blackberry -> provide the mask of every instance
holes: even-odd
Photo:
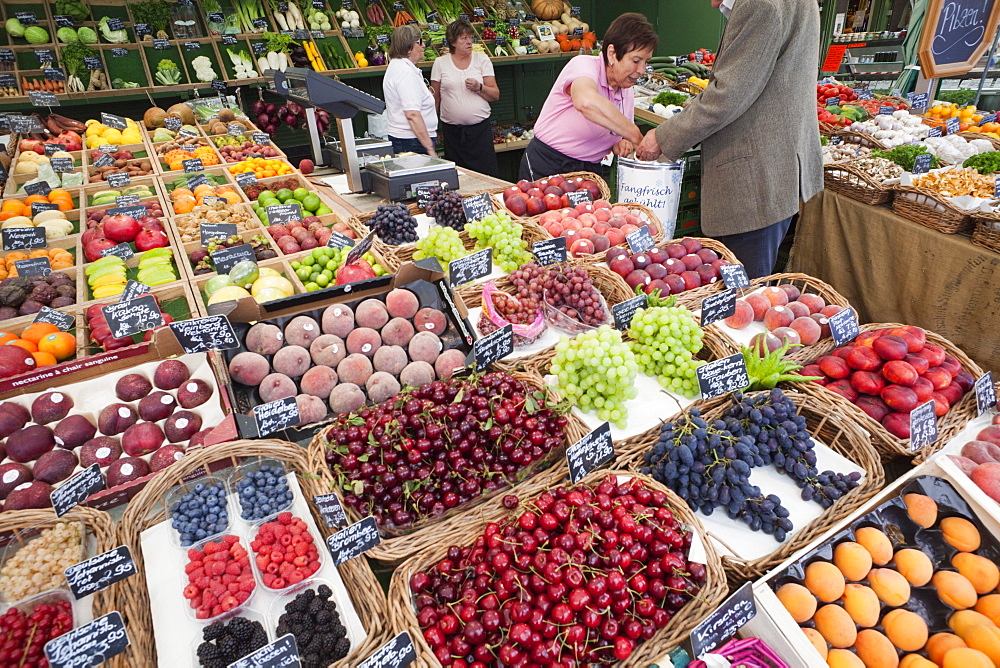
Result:
[[[211,641],[222,637],[225,633],[225,626],[223,622],[219,621],[204,628],[203,633],[203,639],[206,641]]]
[[[335,661],[345,658],[350,650],[350,642],[348,638],[342,635],[336,642],[332,654],[331,659]]]
[[[315,591],[310,589],[302,592],[285,606],[286,611],[280,618],[277,632],[279,636],[289,632],[293,634],[300,651],[302,665],[308,668],[325,666],[345,656],[350,647],[346,637],[346,629],[340,622],[335,603],[330,599],[332,592],[328,586],[321,585]]]
[[[262,624],[242,617],[238,617],[227,623],[217,622],[204,629],[203,636],[207,640],[196,649],[200,665],[206,668],[224,668],[241,658],[248,655],[267,644],[267,636]]]
[[[321,598],[328,599],[332,596],[332,591],[327,585],[323,584],[318,587],[317,593]]]

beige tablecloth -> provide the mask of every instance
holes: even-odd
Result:
[[[1000,371],[1000,254],[973,245],[968,237],[940,233],[895,215],[889,208],[869,206],[830,191],[824,191],[804,206],[798,221],[788,270],[812,275],[828,283],[847,298],[857,310],[861,322],[895,322],[920,326],[934,331],[954,342],[985,369]]]

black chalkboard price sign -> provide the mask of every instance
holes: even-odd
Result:
[[[852,308],[846,308],[829,317],[829,323],[833,339],[836,346],[841,346],[853,340],[860,332],[856,314]]]
[[[295,397],[288,397],[271,402],[258,405],[253,408],[253,415],[256,423],[259,436],[263,437],[299,423],[299,413]]]
[[[50,496],[56,515],[60,517],[92,495],[105,488],[105,481],[100,472],[99,464],[95,463],[89,467],[71,478],[54,490]]]
[[[141,295],[149,293],[150,287],[136,280],[128,280],[125,287],[119,297],[119,303],[123,303],[135,299]]]
[[[109,324],[113,338],[119,338],[134,335],[163,325],[163,316],[153,295],[145,295],[131,300],[104,306],[102,310]]]
[[[992,372],[988,371],[975,382],[975,389],[977,404],[978,414],[982,415],[990,413],[997,405],[998,401],[993,380]]]
[[[932,399],[912,410],[910,414],[910,452],[916,452],[937,440],[938,436],[937,418],[935,412],[935,403]]]
[[[31,205],[31,216],[33,217],[38,215],[39,213],[50,210],[55,210],[59,209],[58,204],[42,202],[33,202]]]
[[[215,350],[223,350],[239,347],[239,341],[231,324],[227,317],[223,315],[215,315],[206,317],[169,323],[169,326],[185,351],[190,354]]]
[[[494,213],[495,209],[489,193],[481,193],[476,195],[463,198],[462,203],[463,210],[468,221],[476,221],[481,219],[490,214]]]
[[[112,550],[98,555],[67,568],[65,574],[69,586],[77,600],[104,589],[113,584],[129,577],[137,572],[129,547],[122,545]]]
[[[313,501],[327,527],[332,528],[339,528],[347,526],[348,522],[342,505],[337,494],[327,494],[314,497]]]
[[[211,257],[216,270],[219,274],[228,274],[233,267],[238,263],[246,260],[255,261],[255,256],[253,251],[253,247],[249,244],[242,244],[234,247],[221,249],[212,253]]]
[[[328,537],[327,545],[336,567],[378,545],[381,541],[374,517],[368,516],[358,522],[350,525]]]
[[[756,603],[753,595],[752,584],[748,582],[727,599],[713,612],[693,629],[690,636],[693,657],[699,658],[721,645],[727,640],[735,635],[740,628],[756,616]]]
[[[928,0],[923,27],[917,49],[918,58],[924,77],[931,78],[964,74],[974,67],[989,46],[994,36],[1000,15],[1000,4],[993,0]]]
[[[48,196],[52,189],[46,181],[42,180],[35,183],[31,183],[24,186],[25,194],[30,195],[41,195]]]
[[[203,247],[207,247],[211,239],[226,239],[238,233],[237,225],[233,223],[222,223],[202,222],[199,227],[200,242]]]
[[[735,314],[736,306],[736,291],[730,289],[714,295],[709,296],[702,300],[701,313],[701,327],[705,327],[716,322],[730,317]]]
[[[490,274],[492,270],[492,246],[481,250],[461,258],[449,262],[449,283],[453,286],[459,286],[476,280]]]
[[[359,664],[359,668],[404,668],[416,660],[416,650],[408,632],[403,631],[383,645],[364,661]]]
[[[22,260],[18,260],[14,262],[16,268],[19,276],[27,278],[33,276],[48,276],[52,272],[50,263],[48,257],[39,257]]]
[[[637,310],[647,307],[648,301],[647,294],[642,294],[635,297],[619,303],[612,306],[612,310],[616,329],[623,331],[628,328]]]
[[[349,248],[355,245],[355,240],[337,231],[333,231],[327,242],[327,247],[336,248]]]
[[[477,371],[482,371],[490,364],[506,357],[513,352],[513,332],[511,323],[485,337],[475,340],[474,349]]]
[[[5,251],[11,251],[29,249],[44,248],[46,244],[45,228],[39,227],[30,227],[16,228],[7,228],[0,231],[0,237],[2,237],[2,249]]]
[[[644,225],[637,230],[626,235],[626,240],[630,248],[633,253],[643,253],[648,251],[655,246],[655,241],[652,236],[648,227]]]
[[[119,172],[117,173],[109,174],[105,177],[107,185],[112,188],[120,188],[129,186],[131,183],[131,176],[126,172]]]
[[[269,225],[283,223],[287,223],[293,220],[302,220],[301,206],[297,203],[284,204],[267,206],[265,210],[268,220]]]
[[[228,668],[295,668],[301,665],[301,660],[294,635],[288,632],[276,640],[231,664]]]
[[[749,384],[749,379],[744,358],[741,352],[731,356],[708,362],[697,367],[696,373],[703,399],[709,399],[746,388]]]
[[[604,422],[602,425],[569,447],[566,452],[567,462],[572,482],[575,484],[588,474],[615,458],[615,453],[608,422]]]
[[[746,273],[744,266],[740,264],[730,264],[728,265],[720,265],[718,269],[721,277],[727,289],[735,289],[749,287],[749,279]]]
[[[592,203],[593,199],[589,191],[584,189],[585,190],[578,190],[567,193],[567,199],[570,205],[573,206],[584,203]]]
[[[120,130],[123,130],[127,128],[127,123],[124,117],[105,112],[101,112],[102,124],[108,127]]]
[[[183,160],[182,163],[184,173],[194,173],[201,172],[204,168],[203,164],[200,158],[191,158],[193,159]]]
[[[552,239],[536,242],[532,244],[532,253],[536,259],[539,265],[544,266],[567,261],[567,248],[565,236]]]
[[[105,257],[111,255],[117,256],[124,260],[131,258],[134,254],[133,250],[127,242],[122,242],[112,247],[104,249],[100,252],[101,257]]]
[[[372,232],[355,244],[346,256],[344,264],[352,264],[356,262],[364,256],[370,250],[374,243],[375,232],[373,230]]]
[[[52,668],[86,668],[99,665],[124,651],[131,643],[121,614],[116,610],[85,625],[72,630],[46,643],[44,653]]]
[[[68,331],[74,327],[76,318],[72,315],[43,305],[32,322],[44,322],[52,324],[56,326],[62,331]]]

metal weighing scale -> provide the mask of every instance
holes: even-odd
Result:
[[[376,162],[370,162],[365,165],[365,170],[370,176],[372,191],[386,199],[395,200],[411,199],[417,196],[417,187],[422,186],[440,186],[456,190],[458,183],[458,173],[454,162],[421,154],[402,155]]]
[[[352,119],[359,111],[380,114],[386,109],[384,101],[355,88],[307,69],[290,67],[283,71],[269,71],[264,74],[273,74],[276,93],[303,106],[306,111],[306,117],[314,161],[318,166],[339,161],[341,168],[347,173],[349,186],[354,193],[366,190],[362,181],[359,153],[373,153],[379,155],[391,155],[391,143],[379,139],[373,143],[355,138]],[[316,121],[316,108],[323,109],[336,118],[340,142],[328,145],[319,131]],[[332,155],[333,150],[339,151],[338,160],[327,160],[326,155]]]

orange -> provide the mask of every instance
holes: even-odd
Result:
[[[53,365],[58,363],[57,359],[52,354],[45,352],[35,351],[37,352],[32,352],[32,356],[35,360],[38,366]]]
[[[193,198],[185,197],[174,202],[173,207],[174,214],[183,214],[190,213],[196,205],[196,200]]]
[[[0,331],[0,345],[4,345],[11,341],[16,340],[18,337],[14,334],[10,332],[4,331]]]
[[[44,196],[40,195],[29,195],[25,200],[26,208],[30,208],[30,205],[37,202],[42,203],[49,203],[48,198]]]
[[[32,342],[25,339],[18,338],[7,342],[3,345],[13,345],[21,347],[28,351],[33,353],[38,351],[36,344]]]
[[[58,188],[50,191],[49,195],[50,201],[54,197],[71,197],[70,192],[64,189]]]
[[[0,211],[13,213],[19,216],[26,208],[22,201],[15,199],[6,199],[0,207]]]
[[[38,343],[39,350],[53,355],[57,360],[61,361],[73,357],[76,351],[76,339],[73,335],[66,332],[57,331],[44,336]]]
[[[176,199],[182,195],[193,196],[193,194],[191,190],[185,187],[176,187],[171,193],[171,198],[172,200]]]
[[[44,322],[38,322],[30,325],[22,331],[20,338],[30,341],[36,345],[45,336],[60,331],[58,327],[50,323]]]
[[[62,212],[66,212],[73,209],[73,204],[71,200],[64,198],[59,198],[51,202],[58,205],[58,210]]]
[[[226,201],[229,204],[238,204],[242,201],[238,194],[234,192],[230,191],[225,191],[220,194]]]
[[[21,214],[16,214],[12,212],[0,212],[0,222],[5,221],[16,216]]]

